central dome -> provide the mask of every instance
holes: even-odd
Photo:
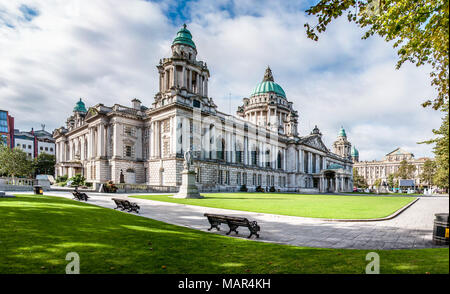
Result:
[[[253,91],[251,95],[252,96],[265,93],[273,92],[285,98],[286,98],[285,92],[279,84],[275,83],[270,69],[269,66],[266,70],[263,81],[256,86]]]

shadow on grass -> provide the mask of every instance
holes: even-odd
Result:
[[[0,273],[64,273],[66,264],[65,255],[70,252],[77,252],[80,257],[80,273],[284,273],[362,273],[365,268],[365,255],[368,250],[340,250],[305,248],[258,242],[226,237],[167,224],[162,222],[70,200],[56,197],[38,196],[19,196],[0,200],[0,238],[2,250],[0,252]],[[448,272],[448,250],[433,250],[386,251],[379,253],[390,258],[384,264],[386,272]],[[413,258],[418,261],[412,265],[409,260]]]

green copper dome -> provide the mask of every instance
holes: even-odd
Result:
[[[339,132],[339,137],[347,137],[346,134],[345,130],[342,126]]]
[[[81,97],[80,100],[77,102],[75,108],[74,106],[74,111],[77,112],[81,112],[86,113],[87,111],[85,105],[86,104],[82,101]]]
[[[264,93],[273,92],[285,98],[286,98],[285,92],[284,91],[280,85],[274,82],[273,76],[271,71],[269,67],[266,70],[263,81],[256,86],[251,94],[251,96],[252,96]]]
[[[190,46],[195,49],[196,49],[196,47],[192,39],[192,36],[189,30],[186,29],[186,24],[184,24],[182,28],[179,30],[172,44],[173,45],[178,44],[182,44]]]
[[[358,157],[359,155],[359,153],[357,149],[353,146],[352,147],[351,152],[351,156],[354,157]]]

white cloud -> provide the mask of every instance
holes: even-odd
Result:
[[[300,134],[306,134],[317,124],[324,135],[325,142],[330,146],[342,124],[346,128],[349,139],[359,150],[362,159],[380,158],[386,153],[400,146],[413,152],[418,156],[431,155],[431,147],[417,142],[431,137],[431,129],[439,126],[440,118],[436,112],[422,109],[420,103],[433,94],[426,69],[407,66],[398,71],[394,69],[396,57],[391,45],[376,37],[361,41],[362,31],[343,19],[333,23],[317,43],[307,39],[303,25],[307,19],[296,1],[201,1],[188,3],[185,13],[190,15],[191,20],[188,24],[199,52],[199,58],[206,61],[211,72],[210,93],[222,111],[229,112],[230,102],[228,98],[231,92],[231,108],[233,113],[242,98],[249,95],[254,86],[262,79],[266,65],[271,65],[275,79],[283,88],[300,115]],[[13,1],[0,4],[0,108],[8,109],[16,118],[16,126],[25,129],[45,123],[50,129],[63,125],[78,98],[83,96],[88,106],[100,103],[110,105],[117,103],[128,105],[132,97],[138,97],[149,107],[157,90],[157,72],[155,67],[160,58],[169,56],[171,43],[178,29],[164,13],[176,1],[158,3],[130,0],[125,4],[118,0],[78,1]],[[18,7],[23,4],[35,8],[40,14],[29,22],[23,20]],[[14,25],[14,29],[1,24],[3,19]]]

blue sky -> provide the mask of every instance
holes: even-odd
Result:
[[[435,93],[430,86],[427,67],[418,68],[407,63],[399,70],[394,70],[397,57],[394,49],[379,37],[361,40],[363,31],[343,18],[331,24],[318,43],[306,38],[304,22],[315,22],[303,12],[313,1],[267,0],[224,0],[168,1],[114,0],[83,1],[79,0],[58,1],[13,0],[0,2],[0,108],[9,110],[16,119],[16,127],[23,129],[39,128],[43,122],[49,131],[63,125],[80,97],[90,106],[100,103],[129,105],[135,96],[150,107],[157,89],[157,66],[159,59],[170,55],[170,45],[182,23],[187,23],[197,47],[199,59],[207,62],[211,75],[209,92],[221,111],[233,113],[262,78],[267,65],[271,66],[276,82],[280,84],[299,113],[299,133],[306,136],[317,124],[323,134],[325,143],[330,147],[341,125],[345,127],[349,139],[359,150],[361,159],[377,159],[398,147],[411,151],[418,157],[432,155],[431,146],[415,144],[432,136],[431,130],[439,126],[440,118],[436,112],[423,108],[419,105]]]

